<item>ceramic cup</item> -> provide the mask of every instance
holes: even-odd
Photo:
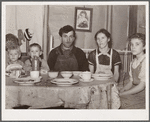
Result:
[[[82,72],[79,76],[84,80],[90,80],[91,78],[92,73],[87,71],[86,72]]]
[[[38,78],[39,78],[39,71],[30,71],[30,74],[31,78],[35,79]]]

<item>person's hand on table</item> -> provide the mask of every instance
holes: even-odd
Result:
[[[125,91],[123,87],[122,89],[119,90],[120,94],[121,93]]]
[[[125,89],[123,88],[122,87],[119,91],[119,96],[125,95],[124,94]]]
[[[40,72],[42,74],[47,74],[49,72],[45,69],[41,69]]]
[[[119,92],[120,91],[123,89],[123,86],[116,85],[116,86]]]
[[[26,72],[23,68],[21,71],[21,75],[25,75]]]
[[[9,74],[10,77],[16,76],[16,71],[14,70],[12,71],[10,71]]]

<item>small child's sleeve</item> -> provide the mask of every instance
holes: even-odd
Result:
[[[32,69],[32,68],[31,64],[29,60],[26,60],[24,66],[24,70],[27,71],[31,71]]]
[[[43,69],[49,71],[49,67],[46,61],[47,60],[42,59],[41,65],[41,69]]]
[[[25,73],[25,64],[20,60],[19,59],[19,63],[22,67],[21,73]]]
[[[24,64],[20,59],[19,62],[19,63],[22,67],[24,70],[25,65]]]

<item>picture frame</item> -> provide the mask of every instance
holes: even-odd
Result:
[[[80,31],[91,32],[92,30],[92,22],[93,8],[78,7],[75,7],[75,23],[74,27],[75,25],[75,30]]]

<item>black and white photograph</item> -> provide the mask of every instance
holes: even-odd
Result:
[[[2,56],[1,54],[2,69],[1,87],[2,96],[1,100],[2,104],[2,120],[10,121],[11,120],[36,120],[40,121],[47,120],[84,120],[89,121],[94,120],[98,121],[115,120],[149,120],[149,1],[124,1],[94,2],[90,1],[86,2],[56,2],[52,1],[46,2],[13,2],[9,1],[7,2],[2,2],[2,6],[1,23],[2,27],[1,32],[2,39],[1,44]]]
[[[93,10],[92,12],[93,9],[91,8],[77,7],[75,9],[75,30],[80,31],[90,31],[91,33],[92,29],[91,31],[92,23],[92,14]]]

